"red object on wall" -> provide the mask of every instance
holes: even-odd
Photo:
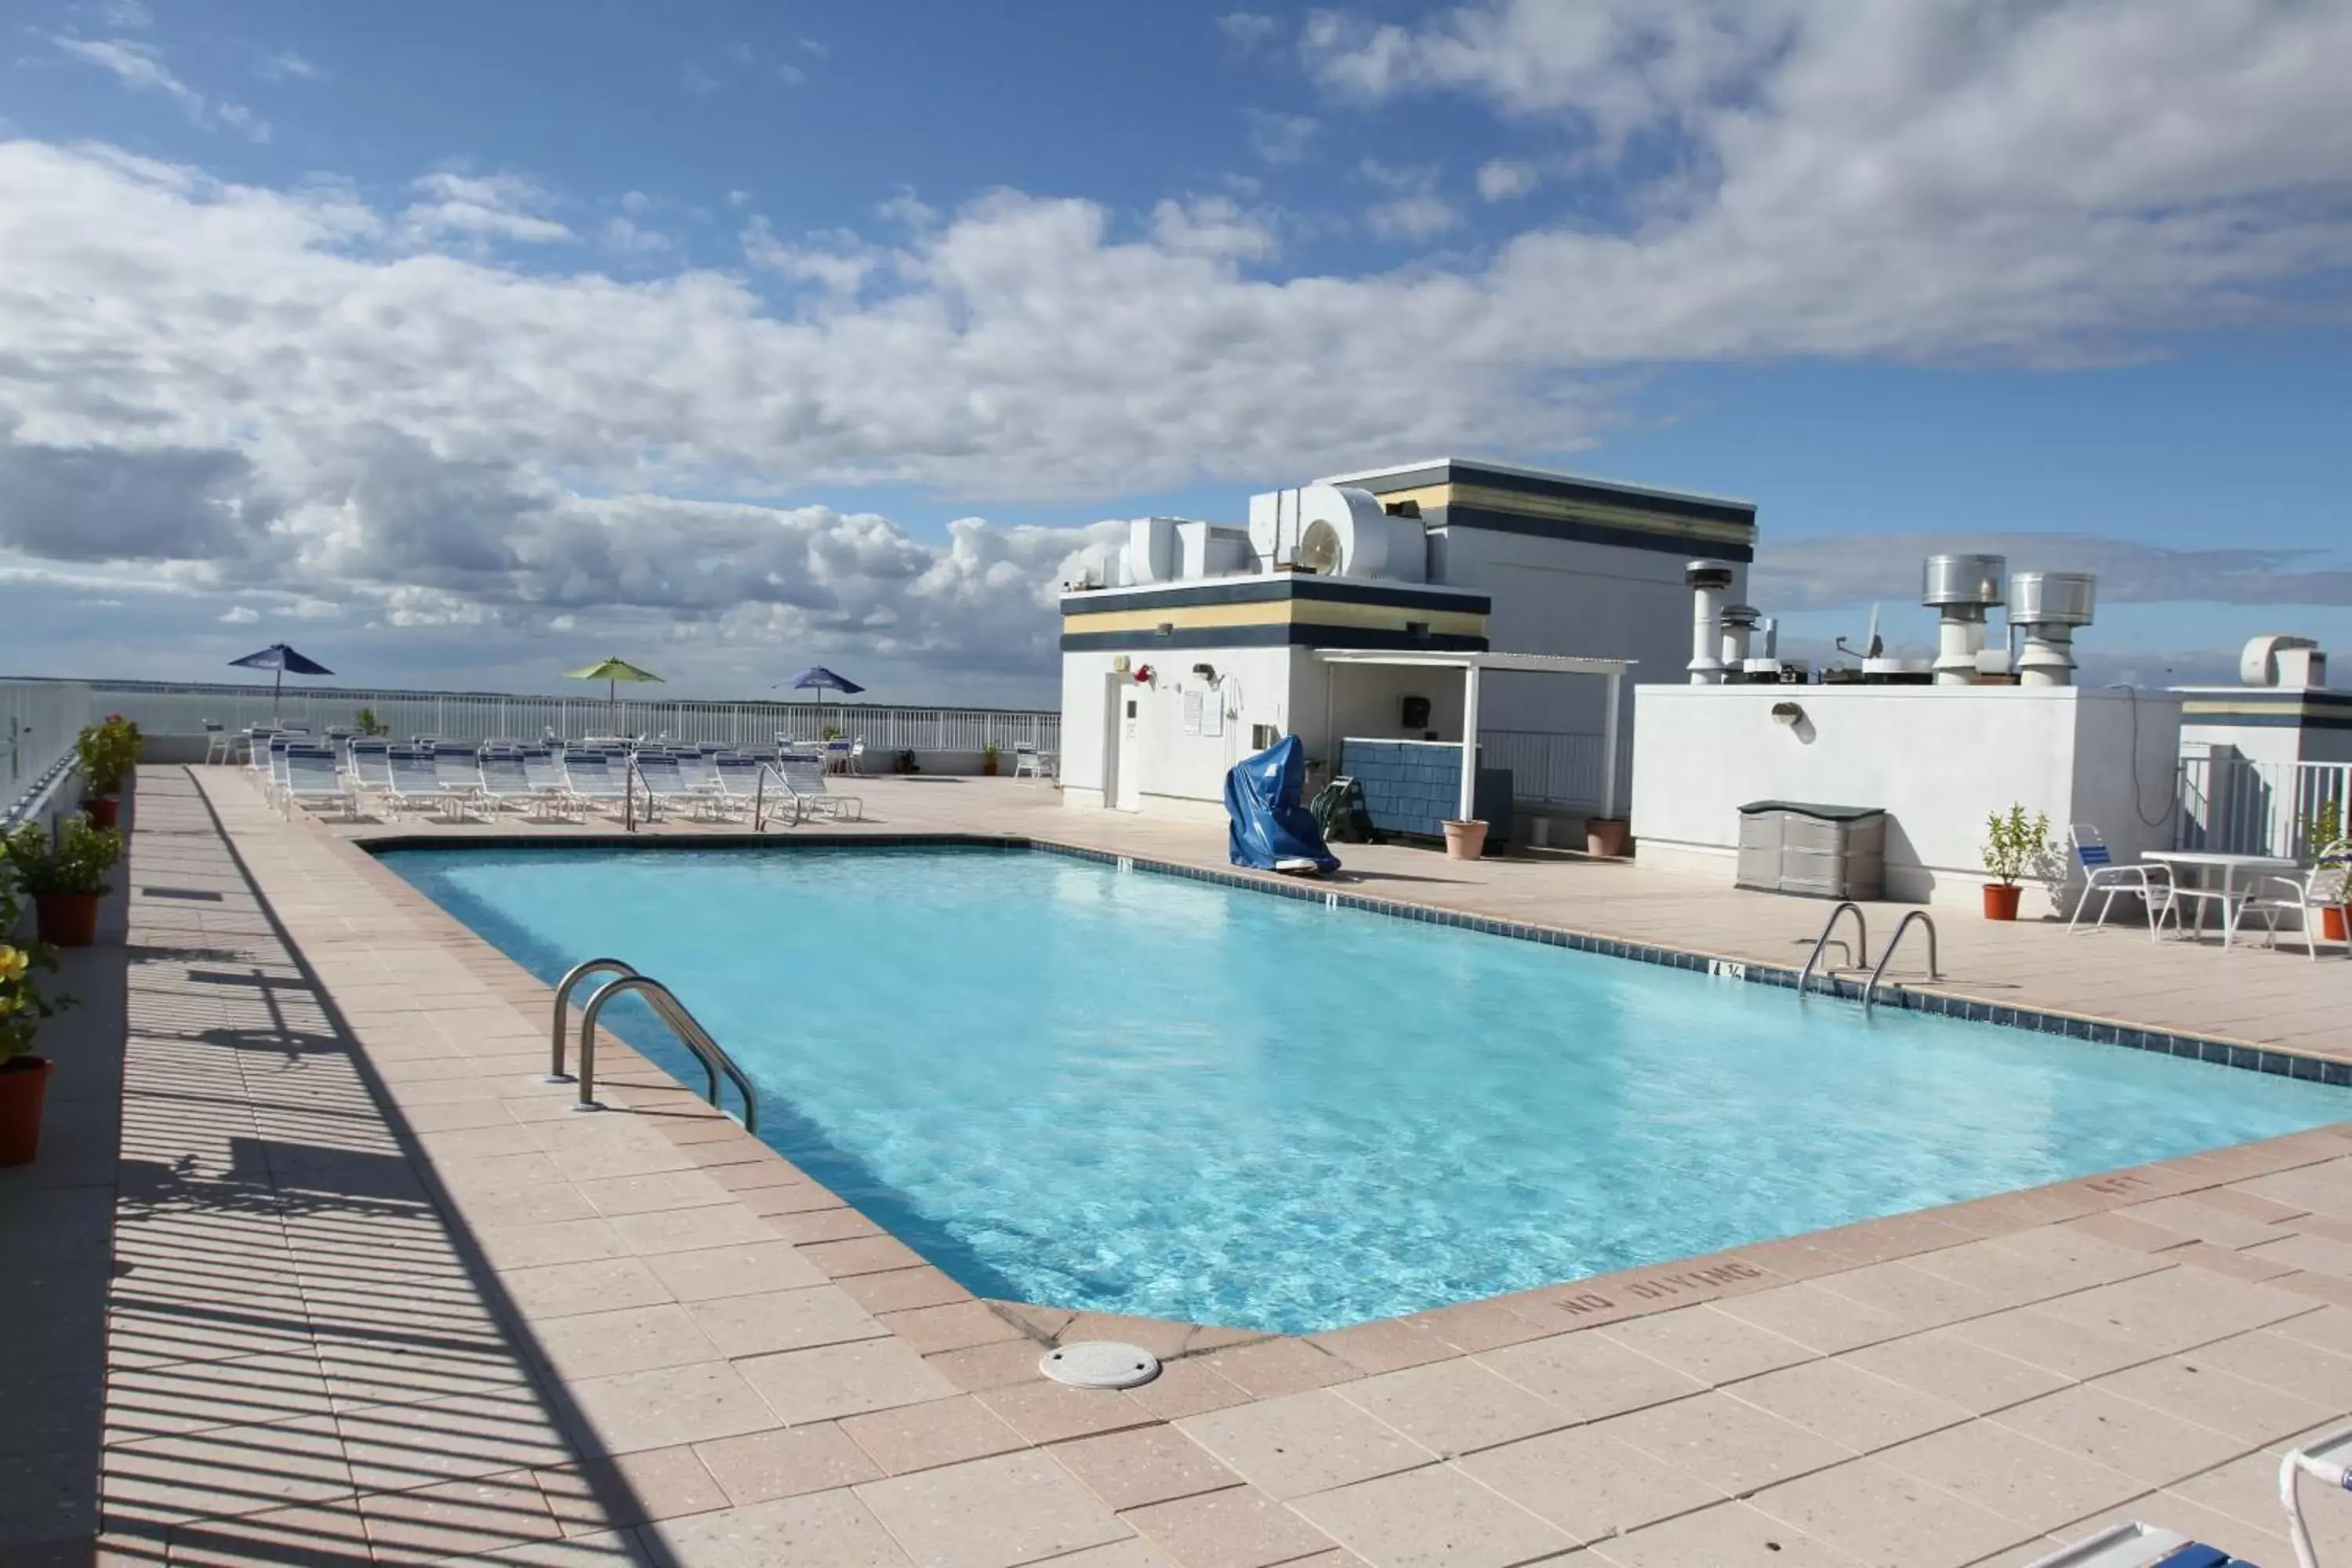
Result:
[[[1151,666],[1144,665],[1137,668],[1133,673],[1134,681],[1139,684],[1150,684],[1155,678],[1155,671]]]

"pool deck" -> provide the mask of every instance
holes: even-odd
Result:
[[[2116,1517],[2147,1518],[2264,1562],[2290,1562],[2274,1491],[2278,1452],[2352,1414],[2352,1124],[1301,1339],[980,1301],[624,1046],[599,1047],[609,1114],[577,1116],[545,1073],[549,991],[348,842],[389,832],[484,837],[485,828],[287,824],[232,770],[149,768],[141,773],[120,946],[71,955],[68,984],[88,1001],[58,1029],[49,1152],[0,1179],[14,1348],[0,1410],[0,1563],[150,1563],[940,1564],[942,1568],[1270,1568],[1276,1564],[1937,1565],[2021,1563]],[[1945,917],[1946,992],[2332,1059],[2352,1059],[2352,965]],[[1351,891],[1457,911],[1793,968],[1823,911],[1627,865],[1559,859],[1455,864],[1417,849],[1349,847]],[[1220,829],[1067,812],[1034,784],[866,780],[867,833],[1003,833],[1216,869]],[[1160,1379],[1129,1393],[1076,1393],[1043,1381],[1035,1362],[1056,1338],[1129,1338],[1169,1358]],[[2352,1551],[2352,1500],[2313,1497],[2322,1552]]]

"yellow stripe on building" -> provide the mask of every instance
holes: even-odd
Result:
[[[1151,633],[1162,626],[1186,629],[1213,629],[1276,625],[1301,625],[1404,631],[1409,624],[1423,626],[1433,635],[1486,636],[1487,616],[1475,613],[1307,599],[1294,599],[1205,605],[1182,605],[1065,615],[1065,634]]]
[[[1582,522],[1716,544],[1753,545],[1757,535],[1751,525],[1679,518],[1640,510],[1469,484],[1449,483],[1379,494],[1383,507],[1407,500],[1417,501],[1425,517],[1439,508],[1454,505],[1527,517]]]

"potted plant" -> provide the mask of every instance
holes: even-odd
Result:
[[[54,841],[37,824],[26,824],[4,839],[5,857],[22,890],[34,900],[41,940],[61,946],[89,946],[94,942],[99,901],[110,889],[104,876],[121,858],[123,840],[118,829],[99,827],[87,817],[78,815],[65,818]]]
[[[1629,841],[1630,825],[1627,819],[1594,817],[1587,821],[1587,852],[1590,856],[1603,858],[1621,858],[1625,855]]]
[[[390,734],[390,726],[379,721],[371,707],[361,707],[355,711],[353,722],[355,728],[364,736],[376,737]]]
[[[2014,804],[2006,814],[1995,812],[1989,815],[1984,856],[1985,868],[1993,879],[1982,888],[1985,918],[2000,921],[2015,921],[2021,893],[2018,879],[2040,865],[2048,850],[2049,823],[2046,813],[2038,813],[2029,819],[2021,804]]]
[[[114,827],[119,822],[119,795],[136,763],[142,738],[137,727],[118,712],[98,724],[83,727],[76,740],[77,761],[85,784],[84,809],[100,827]]]
[[[19,900],[5,886],[0,886],[0,1167],[27,1163],[37,1154],[46,1088],[53,1066],[48,1059],[30,1053],[40,1023],[67,1003],[45,996],[37,983],[38,972],[56,968],[54,954],[43,944],[16,942],[11,936],[20,911]]]
[[[1475,860],[1482,857],[1488,828],[1488,823],[1478,819],[1462,820],[1447,819],[1443,822],[1447,858],[1461,860]]]
[[[994,776],[998,773],[999,749],[993,742],[983,745],[982,761],[982,772],[984,776]]]
[[[2326,850],[2345,839],[2342,802],[2331,800],[2323,803],[2302,819],[2301,826],[2304,846],[2315,863],[2321,863]],[[2330,904],[2321,910],[2322,934],[2326,940],[2342,942],[2347,940],[2345,911],[2341,906]]]

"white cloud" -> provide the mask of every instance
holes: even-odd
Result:
[[[299,53],[286,51],[273,55],[264,61],[259,68],[265,79],[277,81],[292,80],[322,80],[325,73],[320,67]]]
[[[98,13],[109,26],[124,30],[143,30],[152,26],[153,16],[152,10],[139,0],[103,0],[98,7]]]
[[[242,105],[229,100],[212,101],[174,74],[165,63],[161,48],[142,41],[125,38],[86,38],[70,36],[51,36],[50,42],[67,56],[111,73],[129,91],[155,91],[179,103],[193,123],[205,127],[226,125],[258,142],[268,142],[272,128]]]
[[[602,233],[603,243],[610,249],[622,253],[644,256],[656,255],[673,249],[673,244],[667,236],[642,226],[627,217],[615,216],[608,220]]]
[[[684,90],[693,97],[707,97],[717,92],[720,85],[718,79],[698,66],[688,64],[681,68],[678,79]]]
[[[1321,129],[1319,121],[1308,116],[1249,109],[1244,117],[1253,151],[1262,161],[1273,164],[1295,163],[1307,159]]]
[[[1476,186],[1482,197],[1491,203],[1511,199],[1530,193],[1540,183],[1541,174],[1535,166],[1523,161],[1498,159],[1483,163],[1476,174]]]
[[[1368,209],[1365,221],[1373,233],[1382,237],[1409,242],[1423,241],[1460,226],[1461,213],[1438,191],[1438,171],[1433,168],[1399,168],[1368,157],[1358,165],[1363,179],[1393,194]]]
[[[258,612],[247,606],[240,605],[233,606],[217,618],[221,623],[230,625],[251,625],[258,622],[261,618]]]
[[[1244,52],[1254,51],[1267,43],[1280,31],[1281,25],[1277,17],[1268,15],[1240,11],[1223,14],[1215,19],[1216,27],[1234,47]]]
[[[877,648],[939,667],[989,658],[1050,667],[1050,620],[1038,595],[1079,533],[962,521],[942,544],[856,510],[763,503],[889,484],[1006,501],[1144,493],[1212,480],[1266,483],[1446,447],[1559,452],[1603,427],[1617,372],[1675,361],[1823,358],[2057,364],[2162,350],[2168,333],[2342,314],[2326,283],[2352,263],[2352,119],[2339,112],[2352,29],[2346,7],[2053,0],[2011,28],[1959,26],[1993,13],[1928,0],[1899,9],[1791,9],[1787,37],[1736,68],[1654,61],[1635,109],[1601,111],[1565,67],[1514,78],[1402,63],[1468,31],[1460,17],[1398,36],[1378,91],[1471,90],[1557,134],[1567,160],[1599,145],[1601,121],[1677,141],[1621,226],[1530,226],[1477,259],[1283,275],[1276,225],[1231,198],[1173,199],[1135,211],[1003,191],[943,213],[902,194],[870,235],[743,233],[747,267],[722,270],[636,257],[625,276],[510,265],[487,241],[568,238],[557,197],[513,176],[437,172],[387,208],[331,181],[272,190],[105,148],[0,141],[0,548],[25,570],[121,561],[223,608],[311,599],[417,627],[494,625],[520,637],[565,615],[583,626],[687,628],[716,646]],[[1380,167],[1380,199],[1442,198],[1433,171]]]

